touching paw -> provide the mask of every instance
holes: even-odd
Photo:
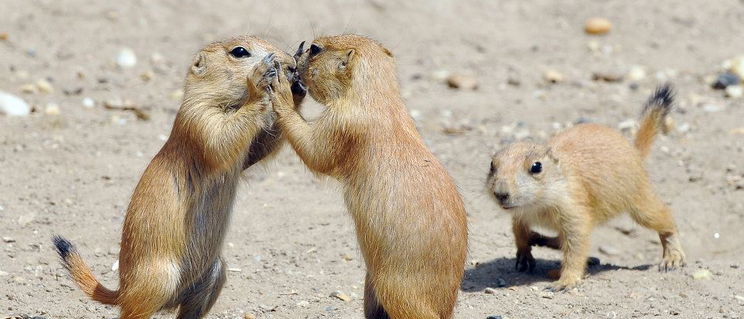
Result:
[[[271,53],[263,58],[257,65],[253,73],[252,79],[256,79],[254,82],[258,90],[262,91],[266,91],[271,90],[271,85],[277,77],[278,72],[275,66],[275,54]]]

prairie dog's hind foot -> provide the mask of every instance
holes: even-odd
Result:
[[[685,266],[686,262],[685,263],[686,256],[682,249],[676,234],[666,236],[660,235],[663,247],[663,257],[661,262],[659,265],[659,271],[671,271],[681,267]]]

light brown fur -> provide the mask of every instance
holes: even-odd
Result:
[[[134,191],[124,222],[119,260],[119,289],[115,291],[102,287],[70,242],[60,237],[53,239],[63,262],[82,291],[98,302],[121,306],[121,319],[150,318],[157,310],[179,307],[178,318],[199,318],[205,315],[214,303],[225,280],[225,268],[220,253],[239,178],[250,145],[260,133],[271,125],[273,113],[269,96],[269,85],[276,76],[275,60],[293,63],[293,58],[262,40],[252,37],[244,37],[210,44],[197,54],[186,78],[183,102],[177,114],[169,139],[147,167]],[[252,54],[246,57],[236,57],[229,52],[240,45]]]
[[[327,107],[321,117],[310,125],[292,108],[289,95],[279,96],[274,103],[280,125],[297,154],[312,171],[337,178],[343,185],[346,204],[354,220],[358,240],[367,268],[365,291],[365,318],[422,318],[450,318],[455,304],[464,269],[467,241],[466,215],[461,198],[453,181],[445,169],[426,147],[406,109],[400,95],[394,60],[390,52],[375,41],[354,34],[319,38],[298,58],[298,70],[312,97]],[[323,48],[316,54],[311,54],[316,48]]]
[[[563,249],[563,259],[559,280],[553,285],[554,289],[565,289],[577,285],[584,275],[592,228],[627,210],[636,222],[659,233],[664,255],[659,269],[668,270],[684,264],[685,255],[679,243],[677,230],[670,210],[655,193],[644,167],[643,159],[649,152],[652,142],[672,103],[672,92],[670,87],[661,87],[651,98],[645,107],[640,129],[636,137],[634,148],[618,131],[596,124],[582,124],[567,130],[552,138],[547,145],[523,142],[513,144],[493,156],[487,185],[503,208],[512,213],[517,255],[516,267],[521,271],[534,268],[535,262],[531,252],[531,246],[536,245]],[[530,230],[534,225],[557,231],[558,238],[545,237]],[[531,171],[538,162],[542,169],[537,174]]]

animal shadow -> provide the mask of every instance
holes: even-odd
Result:
[[[503,288],[513,286],[518,286],[531,285],[538,282],[549,282],[554,281],[548,277],[548,270],[560,268],[560,261],[556,260],[549,260],[536,258],[536,266],[532,272],[518,272],[515,268],[516,258],[498,258],[485,263],[480,263],[473,267],[465,270],[464,277],[461,286],[462,291],[467,292],[477,292],[489,287],[494,288]],[[627,270],[644,271],[649,269],[653,266],[649,264],[632,267],[621,266],[609,264],[602,264],[598,258],[590,257],[588,261],[587,273],[591,276],[605,271],[618,270]]]

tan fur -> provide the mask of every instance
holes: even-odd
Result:
[[[299,57],[298,70],[312,97],[327,107],[319,119],[309,125],[292,107],[288,94],[279,95],[274,103],[280,125],[300,158],[313,172],[332,176],[343,184],[346,203],[355,223],[358,240],[367,268],[365,291],[365,318],[450,318],[463,274],[467,243],[466,215],[460,195],[446,170],[425,146],[410,117],[400,96],[394,60],[391,53],[374,40],[353,35],[316,38],[312,44],[322,48],[320,53],[311,57],[312,46]]]
[[[147,167],[134,191],[124,222],[119,260],[119,291],[110,291],[98,282],[73,246],[61,237],[56,237],[55,242],[64,264],[83,291],[97,301],[121,306],[121,319],[150,318],[157,310],[179,307],[178,318],[198,318],[204,316],[214,303],[225,280],[225,269],[220,253],[240,174],[248,148],[256,136],[271,125],[273,113],[268,95],[270,82],[276,77],[275,59],[292,64],[293,58],[264,41],[253,37],[243,37],[210,44],[197,54],[186,78],[184,100],[177,114],[169,139]],[[239,45],[251,52],[251,57],[237,58],[228,53]]]
[[[590,242],[590,235],[594,227],[625,211],[629,212],[633,219],[643,226],[658,231],[663,247],[663,258],[659,269],[668,270],[684,264],[685,255],[679,243],[677,230],[669,209],[658,197],[654,191],[644,167],[643,158],[650,148],[651,143],[671,105],[672,93],[668,86],[657,91],[647,104],[634,148],[618,131],[596,124],[582,124],[567,130],[552,138],[547,145],[523,142],[513,144],[493,156],[487,186],[500,203],[502,207],[512,213],[514,235],[517,248],[517,268],[521,271],[534,268],[535,262],[531,254],[531,246],[537,245],[563,249],[563,260],[559,280],[553,286],[556,290],[574,287],[584,275]],[[529,230],[536,226],[558,231],[558,238],[545,237]],[[532,168],[538,161],[543,169],[538,173],[531,172]]]

